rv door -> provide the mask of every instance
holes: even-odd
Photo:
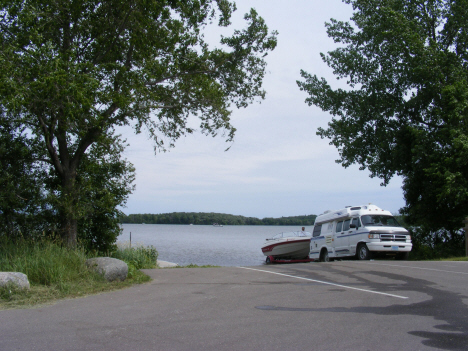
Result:
[[[349,245],[349,239],[348,232],[350,227],[350,223],[351,219],[347,219],[338,222],[336,228],[334,244],[335,244],[335,249],[337,256],[347,256],[350,254]]]
[[[359,217],[355,217],[351,219],[351,223],[349,231],[348,230],[349,238],[350,254],[352,255],[356,254],[356,248],[358,243],[363,238],[359,234],[361,231],[362,233],[360,221]]]

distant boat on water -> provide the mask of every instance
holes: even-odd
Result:
[[[213,223],[213,226],[216,227],[223,227],[223,225],[217,223]]]

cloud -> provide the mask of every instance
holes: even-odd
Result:
[[[232,111],[232,123],[238,130],[233,144],[226,144],[222,137],[209,137],[196,133],[180,139],[170,152],[154,155],[152,143],[142,134],[135,136],[129,127],[118,129],[131,144],[124,154],[136,167],[136,190],[129,200],[125,213],[202,212],[220,212],[259,217],[280,216],[320,213],[327,209],[336,209],[348,205],[359,205],[371,202],[394,212],[404,205],[401,188],[401,178],[396,178],[386,187],[380,187],[380,179],[370,179],[368,171],[360,171],[356,165],[345,169],[334,161],[338,158],[338,151],[326,141],[316,135],[317,127],[326,127],[332,116],[316,107],[309,107],[304,101],[308,96],[297,87],[296,80],[301,80],[300,73],[301,69],[336,82],[331,70],[322,61],[319,54],[335,48],[336,44],[327,36],[324,23],[333,17],[339,20],[348,20],[351,14],[351,6],[337,0],[293,1],[263,0],[236,1],[238,10],[233,22],[235,28],[244,27],[242,16],[253,6],[265,20],[271,30],[277,29],[279,33],[277,49],[267,56],[268,73],[264,81],[264,87],[267,92],[266,100],[243,109]],[[217,30],[207,35],[208,40],[213,40],[221,32]],[[223,151],[231,145],[230,151]]]

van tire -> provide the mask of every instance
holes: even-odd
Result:
[[[368,260],[371,258],[371,254],[369,250],[366,245],[367,244],[359,244],[357,250],[356,254],[358,260]]]
[[[321,251],[323,252],[321,252],[319,261],[322,262],[330,262],[330,258],[329,257],[328,252],[325,248],[324,250]]]

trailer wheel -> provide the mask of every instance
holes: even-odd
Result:
[[[325,250],[321,250],[323,251],[321,252],[319,261],[322,262],[330,262],[330,259],[328,254],[328,250],[324,249]]]
[[[360,260],[369,260],[371,256],[371,254],[369,250],[366,245],[367,244],[360,244],[357,251],[357,258]]]

